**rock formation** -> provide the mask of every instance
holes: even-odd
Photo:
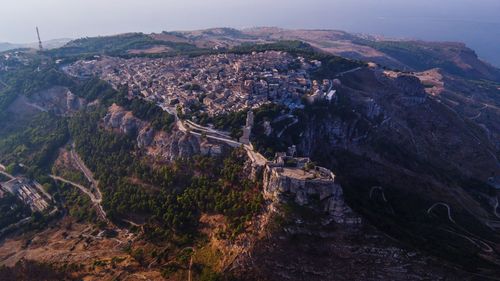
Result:
[[[149,123],[134,116],[132,112],[114,104],[108,108],[108,113],[103,119],[103,124],[106,129],[110,130],[114,130],[119,132],[136,138],[138,148],[144,150],[146,154],[158,159],[162,159],[165,161],[173,161],[179,158],[187,158],[197,154],[214,156],[222,154],[225,145],[206,140],[201,140],[200,137],[188,133],[184,133],[174,128],[171,132],[158,131],[151,127]]]
[[[267,163],[264,171],[263,178],[264,187],[263,192],[264,198],[278,204],[286,204],[290,202],[294,202],[300,206],[309,208],[327,216],[331,220],[337,223],[357,224],[361,222],[361,218],[355,215],[353,212],[345,203],[341,186],[335,182],[335,175],[328,169],[321,167],[313,167],[308,158],[296,158],[280,155],[278,155],[276,159],[272,162]]]

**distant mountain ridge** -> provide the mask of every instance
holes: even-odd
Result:
[[[29,43],[18,43],[0,42],[0,52],[16,49],[23,48],[38,48],[38,44],[37,42]],[[52,49],[61,47],[72,40],[73,39],[66,38],[63,38],[59,39],[54,39],[42,42],[44,48],[48,49]]]
[[[145,54],[166,53],[189,49],[210,49],[231,48],[244,44],[266,44],[281,41],[301,41],[309,44],[319,51],[325,52],[347,58],[369,62],[373,62],[389,68],[406,71],[423,71],[434,68],[440,68],[450,74],[469,79],[500,81],[500,70],[491,64],[479,58],[476,52],[461,42],[437,42],[407,39],[396,39],[364,34],[356,34],[338,30],[326,29],[286,29],[275,27],[258,27],[242,29],[224,27],[186,31],[167,31],[152,34],[136,33],[119,34],[111,36],[90,37],[64,42],[65,38],[53,43],[54,47],[64,47],[65,52],[74,52],[76,48],[86,48],[83,43],[98,39],[97,45],[103,44],[106,40],[106,46],[99,46],[102,52],[114,53],[118,50],[125,51],[124,54],[141,53]],[[3,48],[12,48],[18,46],[14,44]],[[48,43],[44,43],[47,49],[51,48]],[[28,46],[36,47],[35,43]],[[122,42],[123,38],[129,41]],[[0,43],[0,52],[3,44]]]
[[[169,34],[185,37],[198,45],[203,42],[205,46],[210,45],[225,44],[229,46],[246,42],[273,42],[281,40],[299,40],[310,44],[319,50],[348,58],[374,62],[392,68],[408,71],[421,71],[438,67],[452,74],[473,79],[483,79],[500,81],[500,70],[489,63],[481,60],[475,52],[463,43],[457,42],[437,42],[403,39],[388,39],[370,35],[352,34],[344,31],[323,29],[285,29],[274,27],[256,27],[247,29],[217,28],[193,31],[173,32]]]

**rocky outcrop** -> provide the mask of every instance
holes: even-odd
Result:
[[[68,88],[56,86],[44,91],[42,91],[32,96],[33,101],[41,106],[53,111],[57,114],[67,115],[73,112],[83,109],[87,105],[85,99],[79,97],[72,93]]]
[[[83,108],[86,104],[85,100],[81,98],[78,97],[70,91],[68,90],[66,93],[66,109],[70,111],[77,111]]]
[[[219,155],[223,152],[224,146],[220,144],[213,144],[205,140],[200,143],[200,151],[201,155],[206,156],[215,156]]]
[[[452,256],[456,254],[448,250],[464,243],[458,237],[473,235],[485,241],[498,230],[498,225],[492,224],[491,219],[496,217],[495,210],[496,201],[490,199],[492,194],[481,187],[490,177],[499,175],[498,152],[483,128],[477,126],[473,123],[480,119],[493,132],[497,125],[487,120],[494,115],[490,107],[476,103],[469,111],[461,112],[464,104],[475,102],[473,98],[465,99],[454,93],[449,93],[445,90],[438,96],[424,96],[423,87],[417,79],[401,73],[382,71],[371,74],[365,70],[344,75],[339,94],[347,101],[329,108],[318,106],[309,111],[301,121],[302,126],[294,134],[300,136],[300,142],[286,143],[296,145],[298,154],[309,156],[320,164],[335,170],[341,180],[349,205],[369,220],[381,225],[391,225],[386,228],[391,235],[403,240],[410,239],[424,240],[442,253]],[[449,205],[454,219],[459,216],[462,221],[459,226],[452,226],[457,234],[450,239],[441,239],[422,230],[432,226],[432,233],[449,235],[435,225],[435,214],[425,215],[427,210],[436,202],[444,202]],[[498,264],[499,258],[497,253],[489,252],[468,240],[469,248],[460,248],[460,254],[480,259],[484,257]],[[294,140],[292,133],[286,133],[281,140]],[[498,245],[499,240],[488,240],[488,246]],[[492,98],[492,94],[481,97],[485,103]],[[447,220],[446,212],[438,216]],[[479,202],[494,202],[490,206]],[[309,190],[306,185],[298,189]],[[464,89],[466,83],[458,85]]]
[[[108,108],[108,113],[103,119],[103,124],[104,128],[128,135],[136,138],[138,147],[146,152],[146,154],[157,159],[161,159],[165,161],[172,161],[179,158],[186,158],[200,154],[206,156],[216,156],[221,154],[225,150],[224,145],[211,141],[205,140],[201,140],[200,137],[193,134],[184,133],[174,128],[171,132],[157,131],[152,128],[149,122],[144,121],[134,116],[132,112],[125,109],[115,104]]]
[[[417,77],[410,75],[398,75],[396,79],[394,81],[395,86],[402,91],[404,95],[409,96],[424,96],[426,95],[425,90],[419,79]]]
[[[286,167],[282,164],[274,162],[269,162],[264,169],[263,182],[264,186],[263,191],[264,198],[278,204],[284,204],[292,202],[302,207],[306,207],[321,214],[326,215],[329,220],[337,223],[358,224],[361,222],[361,218],[355,214],[345,203],[341,186],[335,182],[335,176],[329,169],[318,167],[309,170],[304,167]]]
[[[103,119],[104,125],[106,129],[117,130],[127,135],[134,136],[140,132],[146,130],[149,124],[135,117],[131,111],[127,111],[123,108],[115,104],[114,104],[108,108],[108,113]]]
[[[169,134],[161,132],[156,135],[151,146],[147,150],[149,155],[158,156],[168,161],[172,161],[179,158],[186,158],[200,153],[200,144],[196,136],[187,134],[176,130]]]
[[[140,148],[144,148],[149,146],[153,143],[155,135],[155,132],[153,128],[149,127],[144,127],[146,128],[141,129],[137,137],[137,141],[139,149]]]
[[[402,247],[362,220],[345,204],[342,188],[335,180],[335,176],[330,170],[320,167],[312,167],[309,159],[278,156],[275,161],[266,163],[263,175],[264,189],[264,197],[271,202],[259,221],[255,223],[256,227],[263,226],[263,235],[253,235],[258,238],[249,241],[251,246],[239,254],[231,270],[242,280],[397,280],[404,280],[410,272],[430,280],[436,280],[445,273],[451,274],[438,266],[433,266],[437,262],[422,254]],[[289,208],[279,208],[286,204]],[[379,266],[382,260],[385,266]]]
[[[14,113],[23,115],[30,114],[35,114],[39,112],[49,112],[61,116],[69,116],[87,106],[85,99],[80,98],[71,92],[67,87],[55,86],[54,87],[35,93],[29,96],[19,95],[17,99],[11,105],[8,110]]]

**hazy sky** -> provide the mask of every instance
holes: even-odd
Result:
[[[430,40],[448,40],[463,41],[480,51],[481,56],[492,57],[500,51],[500,0],[0,0],[0,42],[5,41],[19,43],[36,41],[35,26],[39,25],[43,40],[68,37],[73,38],[86,36],[105,35],[131,31],[158,32],[165,30],[180,30],[227,26],[231,27],[276,26],[288,28],[325,28],[377,34],[399,37],[418,38]]]

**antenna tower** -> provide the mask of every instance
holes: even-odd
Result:
[[[40,52],[43,51],[43,47],[42,42],[40,36],[39,30],[37,26],[36,28],[37,36],[38,37],[39,49]]]

